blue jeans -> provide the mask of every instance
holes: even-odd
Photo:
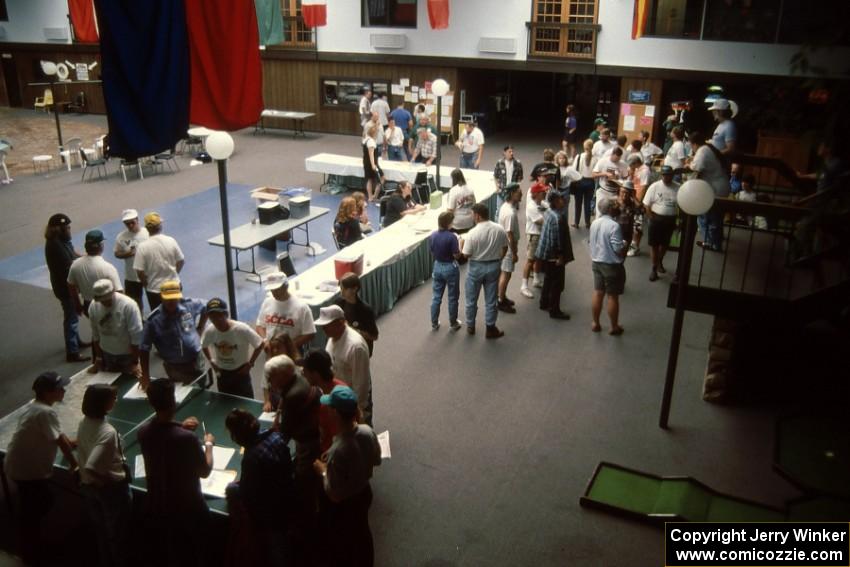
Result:
[[[575,199],[574,225],[580,225],[582,211],[584,212],[585,222],[588,226],[591,221],[591,213],[593,204],[595,181],[591,178],[584,178],[576,184],[573,192]]]
[[[79,326],[79,318],[76,312],[73,302],[70,297],[64,299],[60,299],[63,311],[63,328],[66,354],[72,354],[79,353],[80,349],[80,339],[78,330]]]
[[[460,157],[459,168],[478,169],[475,163],[477,156],[477,152],[471,153],[464,153],[462,152]]]
[[[698,225],[704,236],[704,242],[708,247],[719,251],[722,247],[723,233],[723,213],[719,211],[717,207],[715,206],[705,214],[698,217]]]
[[[129,484],[124,481],[101,487],[86,485],[81,486],[85,507],[93,525],[101,560],[101,565],[122,566],[127,564],[128,542],[130,527],[132,507],[132,497]]]
[[[485,322],[488,327],[496,325],[498,310],[498,281],[500,273],[500,260],[486,262],[470,261],[465,287],[466,325],[474,328],[477,311],[477,302],[483,284],[484,289],[485,303]]]
[[[404,150],[402,146],[394,146],[388,145],[388,155],[387,157],[389,161],[405,161],[404,154]]]
[[[445,289],[448,287],[448,308],[450,323],[452,324],[456,322],[458,317],[459,293],[459,268],[456,262],[447,262],[435,261],[433,268],[432,278],[433,284],[433,294],[431,306],[431,320],[432,326],[438,323],[440,309]]]

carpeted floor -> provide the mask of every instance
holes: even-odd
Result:
[[[381,333],[372,362],[376,430],[390,430],[394,457],[376,470],[371,524],[375,535],[376,565],[437,567],[499,565],[661,565],[663,549],[661,531],[579,507],[578,499],[598,460],[606,460],[655,473],[692,475],[721,490],[779,506],[797,492],[770,470],[774,411],[763,408],[718,407],[700,400],[711,318],[687,314],[669,432],[656,427],[672,320],[666,301],[669,277],[648,283],[649,261],[644,255],[628,261],[628,289],[622,300],[622,322],[628,331],[620,338],[590,332],[589,302],[592,283],[584,228],[572,232],[576,261],[567,267],[567,287],[561,306],[574,317],[568,322],[552,321],[518,293],[518,274],[508,292],[518,303],[518,313],[498,318],[507,336],[496,342],[449,332],[446,325],[433,333],[428,322],[429,284],[413,289],[379,323]],[[80,184],[78,170],[45,177],[21,176],[0,191],[0,273],[5,274],[13,255],[24,254],[36,262],[44,222],[52,212],[63,211],[72,216],[75,234],[102,225],[112,230],[122,208],[173,208],[184,199],[203,204],[166,221],[167,232],[186,231],[180,242],[195,251],[187,257],[187,268],[199,260],[207,235],[219,232],[214,196],[215,172],[210,166],[191,167],[183,161],[183,171],[124,184],[114,175],[107,181]],[[68,373],[80,368],[63,364],[59,306],[52,294],[22,272],[21,281],[0,280],[0,362],[4,369],[0,405],[7,410],[27,400],[32,376],[49,367]],[[321,151],[358,155],[357,138],[313,133],[295,141],[284,131],[255,137],[248,130],[234,134],[237,150],[228,168],[233,186],[296,185],[318,187],[320,176],[304,172],[303,158]],[[484,161],[491,168],[505,143],[512,143],[528,171],[537,162],[543,148],[557,144],[558,130],[550,132],[519,132],[488,137]],[[214,281],[224,270],[214,260],[200,270]],[[447,147],[444,164],[453,163],[453,148]],[[252,300],[240,286],[240,306]]]

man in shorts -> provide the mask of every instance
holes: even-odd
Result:
[[[591,225],[589,238],[590,252],[594,281],[594,290],[592,298],[592,312],[593,322],[591,330],[595,332],[601,332],[600,317],[604,296],[608,295],[607,310],[611,325],[609,334],[614,336],[621,335],[625,329],[619,325],[619,297],[623,292],[626,278],[623,264],[628,248],[628,243],[623,240],[620,226],[615,219],[619,215],[618,204],[614,199],[603,198],[598,205],[600,215]]]
[[[542,287],[542,278],[540,272],[542,268],[536,260],[535,254],[539,241],[544,219],[544,214],[548,206],[545,199],[548,186],[544,183],[538,182],[530,187],[526,209],[527,259],[523,271],[522,283],[520,293],[525,297],[530,299],[535,296],[529,287],[529,277],[533,274],[533,287]]]
[[[512,183],[505,188],[506,200],[499,209],[498,222],[506,232],[508,236],[509,248],[502,260],[498,286],[498,310],[508,313],[516,313],[515,302],[507,298],[507,288],[518,259],[518,244],[520,236],[517,212],[522,195],[520,184]]]
[[[680,185],[673,180],[674,170],[669,166],[661,166],[661,180],[654,182],[648,189],[643,201],[649,221],[649,238],[652,266],[649,281],[657,281],[659,273],[664,274],[666,270],[663,265],[663,259],[676,226],[677,214],[677,193]]]

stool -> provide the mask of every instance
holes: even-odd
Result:
[[[38,174],[39,168],[45,168],[45,173],[49,173],[51,164],[53,160],[53,156],[49,155],[37,155],[32,158],[32,161],[34,170],[34,174]]]

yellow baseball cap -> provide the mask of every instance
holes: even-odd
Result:
[[[164,300],[181,299],[183,296],[180,282],[176,280],[170,280],[163,283],[160,288],[161,299]]]
[[[156,212],[148,212],[144,218],[144,222],[145,226],[157,226],[161,225],[163,218]]]

